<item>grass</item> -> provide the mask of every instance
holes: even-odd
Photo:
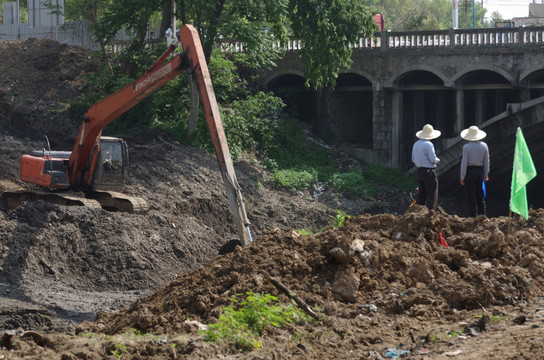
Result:
[[[402,171],[384,166],[369,163],[354,159],[354,168],[341,172],[334,163],[332,150],[307,141],[299,123],[283,127],[287,132],[282,138],[278,145],[267,150],[263,161],[264,166],[273,173],[271,180],[276,184],[293,192],[309,188],[316,182],[326,183],[329,188],[341,194],[349,199],[354,199],[360,197],[373,197],[379,189],[380,185],[392,185],[407,191],[412,191],[417,185],[414,177],[406,177]]]
[[[201,333],[205,335],[205,340],[209,342],[223,342],[227,344],[236,351],[249,351],[260,348],[262,345],[260,338],[264,333],[268,327],[284,328],[288,323],[304,323],[312,320],[307,315],[293,304],[286,305],[278,303],[278,298],[272,295],[268,294],[263,295],[258,293],[248,292],[245,299],[240,300],[240,293],[231,299],[231,305],[225,307],[217,323],[209,325],[207,330],[202,330]]]

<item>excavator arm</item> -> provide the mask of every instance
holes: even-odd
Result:
[[[199,91],[212,140],[234,218],[235,224],[241,243],[245,246],[251,242],[251,235],[247,216],[240,187],[237,181],[211,80],[198,33],[192,25],[185,25],[179,30],[178,43],[171,45],[146,74],[131,84],[117,91],[89,108],[81,125],[76,143],[73,148],[68,163],[68,173],[70,185],[89,185],[92,181],[96,158],[93,154],[93,148],[103,128],[145,98],[181,73],[187,71],[192,77]],[[181,41],[183,52],[168,62],[164,62],[176,48]]]

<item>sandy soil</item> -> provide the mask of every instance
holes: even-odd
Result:
[[[273,188],[266,172],[248,160],[234,163],[255,240],[245,248],[231,246],[237,237],[215,156],[174,142],[164,134],[147,134],[126,139],[130,147],[131,167],[126,192],[144,198],[151,207],[146,214],[131,214],[31,200],[13,208],[0,208],[0,358],[12,359],[286,359],[290,358],[353,359],[413,358],[448,359],[540,359],[544,357],[544,295],[543,291],[544,209],[531,210],[529,222],[517,217],[464,218],[457,199],[441,199],[445,214],[417,206],[409,208],[410,194],[385,186],[377,197],[349,201],[328,191],[310,190],[293,194]],[[0,42],[0,153],[0,191],[27,188],[18,179],[18,161],[21,154],[43,147],[42,134],[48,134],[54,147],[67,144],[77,129],[79,120],[70,119],[62,109],[67,99],[77,95],[84,83],[84,74],[96,69],[87,50],[65,46],[50,41],[33,39],[22,42]],[[198,327],[215,322],[233,295],[254,292],[276,295],[286,304],[290,299],[268,279],[282,283],[317,314],[317,320],[280,329],[268,328],[262,338],[263,346],[251,352],[237,352],[225,343],[206,343]],[[339,208],[352,216],[341,228],[331,227],[331,220]],[[300,229],[311,229],[315,235],[300,235]],[[337,153],[338,159],[345,163],[345,154]],[[440,245],[440,234],[449,246]]]

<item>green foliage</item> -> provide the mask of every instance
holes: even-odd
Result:
[[[368,5],[372,7],[375,11],[383,14],[386,28],[393,31],[414,30],[444,30],[452,27],[452,23],[451,0],[367,0]],[[458,18],[459,28],[473,28],[472,9],[472,0],[465,4],[460,1],[459,5]],[[483,21],[486,11],[480,2],[475,2],[475,16],[476,28],[483,28]]]
[[[488,19],[487,15],[484,19],[484,27],[487,28],[495,28],[497,22],[501,22],[505,20],[503,19],[502,15],[499,12],[495,11],[494,12],[493,11]]]
[[[394,169],[376,164],[364,163],[363,166],[363,175],[365,179],[372,183],[377,184],[388,184],[393,185],[402,189],[406,191],[411,191],[417,186],[417,182],[413,176],[407,177],[402,171],[398,169]]]
[[[346,197],[351,199],[365,195],[369,196],[375,194],[375,188],[370,184],[368,180],[355,170],[349,170],[348,172],[342,173],[335,173],[330,179],[329,184],[331,188],[346,195]]]
[[[130,51],[111,56],[113,67],[113,77],[107,66],[104,64],[98,68],[97,72],[87,77],[87,84],[81,96],[70,104],[69,114],[79,123],[82,119],[83,114],[93,105],[125,86],[133,82],[145,72],[166,49],[166,44],[148,49],[142,52]],[[173,117],[177,120],[188,113],[188,108],[189,90],[186,79],[180,76],[166,84],[158,91],[154,93],[118,118],[104,129],[104,134],[121,133],[133,133],[155,126],[158,119],[167,123],[171,122]],[[139,65],[133,74],[127,74],[125,70],[125,64],[130,63]]]
[[[110,351],[112,355],[114,355],[117,359],[121,359],[124,353],[126,352],[127,348],[124,344],[116,344],[115,346],[115,350]]]
[[[335,216],[331,216],[333,220],[333,226],[337,228],[342,227],[344,224],[346,219],[352,218],[351,217],[351,216],[346,214],[344,211],[340,210],[336,210],[336,212]]]
[[[506,318],[502,315],[492,315],[490,318],[490,320],[492,324],[496,324],[500,322]]]
[[[462,332],[458,332],[453,330],[454,331],[451,331],[447,332],[446,336],[449,337],[456,337],[462,334]]]
[[[314,231],[307,229],[302,229],[300,230],[299,231],[300,235],[303,236],[307,236],[314,235],[315,233]]]
[[[277,170],[274,174],[273,180],[278,184],[284,187],[286,187],[293,191],[297,189],[306,188],[310,187],[313,183],[317,181],[317,173],[315,169],[307,167],[301,166],[300,168],[296,168],[288,169]]]
[[[164,5],[165,1],[133,0],[115,0],[110,3],[105,10],[102,16],[93,29],[97,37],[105,39],[108,42],[114,39],[121,29],[134,40],[131,46],[138,51],[144,51],[143,43],[146,37],[149,22],[152,16],[157,12],[161,10]]]
[[[223,120],[229,144],[242,151],[263,152],[267,152],[277,146],[277,141],[281,134],[282,125],[284,120],[281,117],[284,104],[281,99],[270,93],[259,92],[242,99],[233,101],[230,106],[230,112],[226,112]]]
[[[301,59],[307,71],[306,78],[306,85],[316,88],[330,84],[333,88],[340,68],[348,69],[351,65],[351,59],[352,49],[349,45],[356,42],[361,32],[368,36],[376,30],[376,26],[372,19],[372,14],[364,3],[359,0],[329,0],[325,1],[311,0],[304,1],[290,1],[289,14],[294,37],[302,42],[302,48],[300,52]]]
[[[250,68],[270,68],[283,55],[276,45],[287,40],[288,35],[292,35],[301,41],[304,47],[301,53],[301,58],[307,69],[307,84],[316,87],[334,85],[340,69],[350,67],[352,50],[350,44],[355,43],[360,32],[370,35],[377,29],[370,12],[364,2],[357,0],[258,0],[254,1],[240,0],[232,0],[221,2],[214,0],[188,0],[177,3],[177,14],[183,23],[193,24],[200,34],[206,58],[209,59],[214,45],[226,39],[242,42],[244,46],[244,53],[235,55]],[[85,1],[82,7],[74,6],[75,0],[67,0],[67,7],[70,18],[81,18],[92,21],[92,30],[96,37],[108,43],[122,30],[132,38],[132,48],[142,51],[147,29],[150,23],[157,23],[157,15],[169,5],[170,1],[126,0]]]
[[[205,335],[205,340],[210,342],[221,341],[225,341],[237,350],[248,351],[261,347],[262,343],[259,339],[269,326],[280,328],[284,327],[287,323],[305,323],[310,319],[300,310],[292,304],[288,305],[276,305],[278,298],[269,294],[263,295],[258,293],[248,292],[245,300],[240,301],[238,295],[230,299],[233,304],[225,307],[217,323],[209,325],[208,329],[201,332]]]

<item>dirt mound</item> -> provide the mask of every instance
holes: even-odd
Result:
[[[80,330],[102,331],[111,334],[123,333],[132,328],[159,335],[184,332],[188,326],[181,319],[197,320],[207,324],[217,321],[222,309],[234,295],[248,292],[269,293],[283,296],[267,279],[268,275],[278,280],[333,322],[333,328],[351,339],[350,346],[355,353],[361,353],[379,337],[409,337],[411,331],[423,322],[436,322],[441,319],[458,319],[460,311],[526,303],[541,295],[544,289],[542,256],[544,249],[542,234],[544,223],[544,211],[532,212],[531,224],[517,220],[512,224],[511,233],[507,240],[508,218],[464,219],[428,211],[425,207],[416,206],[404,216],[383,215],[361,216],[350,219],[340,228],[330,228],[316,236],[301,236],[294,230],[270,232],[262,235],[251,246],[215,260],[206,267],[179,277],[153,294],[142,298],[130,307],[114,314],[100,313],[95,323],[81,324]],[[375,326],[376,332],[361,334],[360,329],[366,321],[372,322],[367,316],[371,306],[386,317],[407,316],[402,327]],[[314,352],[333,355],[334,351],[318,344],[310,344]],[[440,233],[446,241],[449,247],[440,244]]]
[[[69,118],[65,113],[69,101],[78,96],[86,81],[84,76],[95,73],[97,67],[91,51],[82,47],[75,47],[61,44],[54,40],[30,38],[24,41],[0,41],[0,118],[1,133],[5,135],[26,136],[34,138],[42,138],[45,133],[54,141],[59,141],[66,137],[73,137],[77,132],[80,119],[74,120]]]

